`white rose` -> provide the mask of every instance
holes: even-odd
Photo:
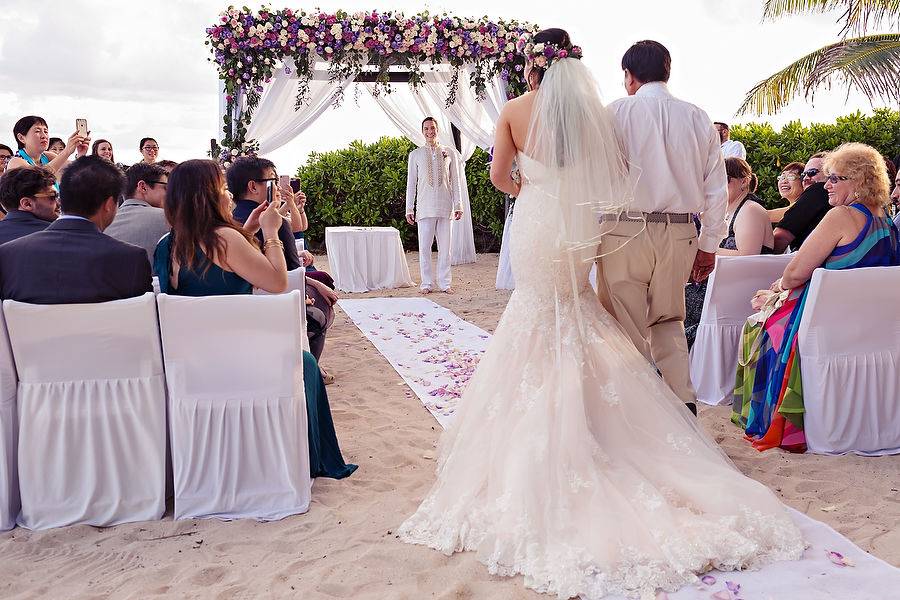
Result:
[[[542,53],[544,49],[544,44],[542,43],[537,43],[539,44],[535,44],[533,48],[533,52],[538,53]]]
[[[331,27],[330,31],[332,35],[336,37],[342,35],[343,31],[343,28],[341,24],[337,23],[336,23]]]
[[[332,47],[328,46],[324,48],[325,53],[332,53],[333,51]]]

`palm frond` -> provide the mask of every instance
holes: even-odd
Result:
[[[866,30],[878,24],[895,25],[900,24],[900,0],[767,0],[764,7],[763,20],[774,20],[783,16],[810,13],[828,13],[839,9],[843,11],[838,21],[843,22],[842,35],[852,34],[857,35],[863,35]]]
[[[830,88],[835,79],[842,81],[850,89],[856,89],[865,94],[870,101],[880,98],[900,106],[900,34],[880,34],[843,40],[810,53],[760,82],[748,93],[737,113],[772,114],[784,107],[792,100],[802,96],[811,101],[817,89],[821,87]]]

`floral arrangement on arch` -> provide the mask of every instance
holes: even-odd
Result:
[[[498,74],[507,84],[507,93],[511,98],[525,91],[523,64],[517,42],[522,35],[536,32],[538,27],[516,21],[463,18],[448,15],[432,16],[425,12],[408,17],[398,12],[337,12],[332,14],[263,7],[258,11],[230,6],[206,32],[209,46],[225,88],[226,110],[222,156],[233,156],[253,151],[253,140],[246,140],[246,129],[263,92],[263,84],[269,82],[277,69],[296,70],[298,85],[296,103],[298,107],[307,101],[314,59],[320,57],[329,63],[329,79],[335,82],[373,68],[377,70],[376,93],[389,90],[389,67],[402,66],[410,72],[410,85],[417,86],[423,79],[422,65],[446,63],[455,68],[447,103],[453,104],[458,86],[458,68],[466,64],[474,66],[470,81],[476,96],[483,97],[489,80]],[[240,99],[243,104],[240,114],[233,120]]]

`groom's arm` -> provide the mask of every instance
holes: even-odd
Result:
[[[407,179],[406,202],[406,209],[405,213],[407,217],[407,221],[411,224],[414,222],[409,218],[416,212],[414,211],[417,186],[417,162],[415,159],[415,152],[411,152],[408,158],[408,172]]]
[[[707,138],[707,151],[703,175],[703,190],[704,198],[700,216],[701,228],[698,241],[699,250],[709,253],[715,253],[727,233],[727,226],[725,219],[727,208],[727,179],[724,160],[717,133],[707,116],[706,120]]]

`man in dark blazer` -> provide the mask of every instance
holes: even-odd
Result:
[[[101,233],[115,218],[118,199],[124,188],[124,177],[116,166],[96,156],[86,156],[78,159],[64,170],[60,185],[60,200],[62,215],[45,230],[22,237],[0,246],[0,298],[37,304],[95,303],[134,297],[152,291],[151,268],[144,249],[114,239]]]
[[[32,166],[15,169],[4,174],[0,179],[0,204],[8,214],[0,223],[0,244],[43,230],[60,215],[60,211],[57,192],[55,188],[56,179],[54,173],[45,168]]]

